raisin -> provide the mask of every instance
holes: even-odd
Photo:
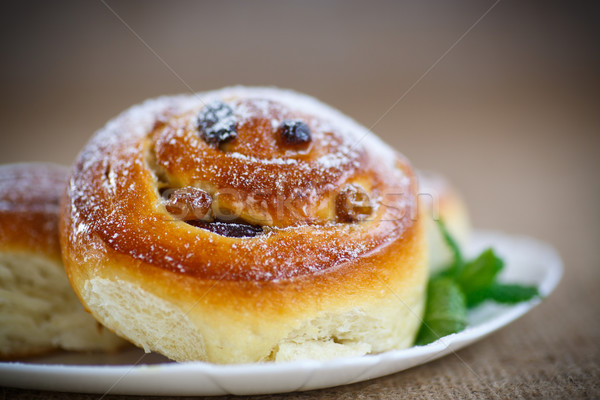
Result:
[[[237,137],[236,122],[232,108],[226,104],[220,101],[214,101],[206,105],[199,115],[197,122],[198,128],[202,138],[208,143],[217,145],[217,146],[229,141]]]
[[[222,236],[238,238],[246,238],[258,236],[264,232],[261,226],[232,222],[224,222],[216,221],[212,222],[196,221],[188,221],[188,223],[194,226],[211,231]]]
[[[210,219],[211,213],[212,198],[207,192],[195,187],[187,187],[178,189],[169,189],[161,193],[165,199],[164,203],[167,211],[177,218],[183,220],[195,220],[199,219],[203,220]]]
[[[284,120],[279,129],[279,133],[284,143],[292,145],[297,145],[309,143],[312,140],[310,127],[305,123],[301,121],[295,120]]]
[[[363,220],[373,213],[373,206],[368,194],[366,192],[361,186],[349,184],[337,195],[336,202],[336,211],[339,222],[355,222]]]

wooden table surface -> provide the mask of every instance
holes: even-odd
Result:
[[[565,276],[555,293],[524,318],[454,355],[393,375],[353,385],[309,392],[256,397],[268,399],[465,398],[600,398],[600,271],[597,251],[600,234],[600,161],[600,73],[598,7],[591,2],[573,5],[539,1],[386,2],[181,2],[109,2],[5,2],[0,25],[2,95],[0,113],[2,123],[0,163],[24,161],[50,161],[68,165],[96,129],[128,106],[157,95],[207,90],[234,84],[281,86],[311,94],[357,119],[410,159],[419,168],[443,172],[465,194],[475,227],[530,235],[555,245],[565,263]],[[70,394],[2,388],[1,399],[97,399],[98,395]]]

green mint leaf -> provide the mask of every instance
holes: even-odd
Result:
[[[427,301],[423,323],[417,336],[416,345],[424,345],[432,342],[444,336],[461,331],[467,326],[467,310],[463,293],[457,284],[451,278],[437,278],[430,281],[428,286]]]
[[[539,296],[538,287],[515,284],[502,284],[496,283],[489,288],[489,298],[499,303],[508,304],[515,304],[521,302],[530,300],[535,297]]]
[[[540,295],[536,287],[516,284],[502,284],[497,282],[497,278],[504,265],[504,261],[496,255],[492,249],[487,249],[472,261],[465,262],[458,244],[452,237],[441,220],[436,220],[447,245],[453,253],[453,263],[446,269],[431,277],[428,285],[426,309],[423,321],[415,342],[416,345],[425,345],[450,334],[460,332],[468,325],[467,310],[489,300],[505,304],[514,304],[529,300]]]
[[[491,286],[469,292],[469,297],[465,296],[467,308],[471,309],[476,307],[487,300],[491,300]]]
[[[456,277],[456,283],[460,286],[465,296],[467,305],[470,309],[485,299],[485,294],[489,288],[493,285],[499,273],[502,269],[504,265],[503,260],[496,256],[492,249],[487,249],[475,259],[464,266]]]
[[[489,300],[504,304],[516,304],[520,302],[527,301],[539,295],[538,289],[534,286],[530,286],[515,284],[506,284],[494,283],[488,287],[470,292],[467,300],[467,308],[472,308],[477,306],[485,301]]]

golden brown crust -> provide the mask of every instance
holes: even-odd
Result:
[[[55,259],[60,259],[60,251],[58,239],[58,212],[60,199],[64,192],[68,178],[69,172],[67,168],[53,164],[33,163],[23,163],[0,166],[0,248],[5,249],[40,252]]]
[[[98,132],[78,157],[62,207],[61,242],[68,276],[80,297],[87,280],[98,278],[128,281],[191,312],[192,319],[229,319],[228,328],[243,326],[255,332],[273,332],[286,329],[321,312],[375,302],[387,296],[393,297],[412,285],[421,299],[426,277],[425,243],[421,218],[417,212],[417,181],[409,164],[366,130],[334,110],[305,96],[280,90],[235,88],[191,96],[169,97],[152,100],[127,111]],[[160,191],[189,186],[199,187],[213,197],[213,210],[265,228],[263,234],[244,238],[225,237],[194,226],[168,213]],[[197,114],[215,98],[230,104],[237,121],[237,137],[217,147],[201,138],[196,125]],[[355,221],[336,217],[336,196],[350,184],[360,186],[371,197],[373,214]],[[297,148],[280,143],[277,126],[284,120],[303,120],[312,130],[312,143]]]

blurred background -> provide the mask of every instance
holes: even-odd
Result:
[[[566,275],[554,301],[530,324],[546,322],[561,304],[576,304],[576,315],[563,308],[562,323],[550,329],[557,340],[565,336],[559,325],[576,326],[587,321],[577,348],[598,363],[598,350],[590,352],[585,346],[597,343],[600,270],[596,250],[600,236],[600,159],[600,38],[598,5],[594,2],[500,1],[421,2],[411,1],[225,1],[106,1],[27,1],[3,2],[0,20],[1,139],[0,162],[49,161],[69,165],[92,134],[120,111],[149,97],[213,89],[235,84],[280,86],[313,95],[369,127],[421,169],[440,171],[463,192],[476,227],[531,235],[552,243],[565,259]]]

